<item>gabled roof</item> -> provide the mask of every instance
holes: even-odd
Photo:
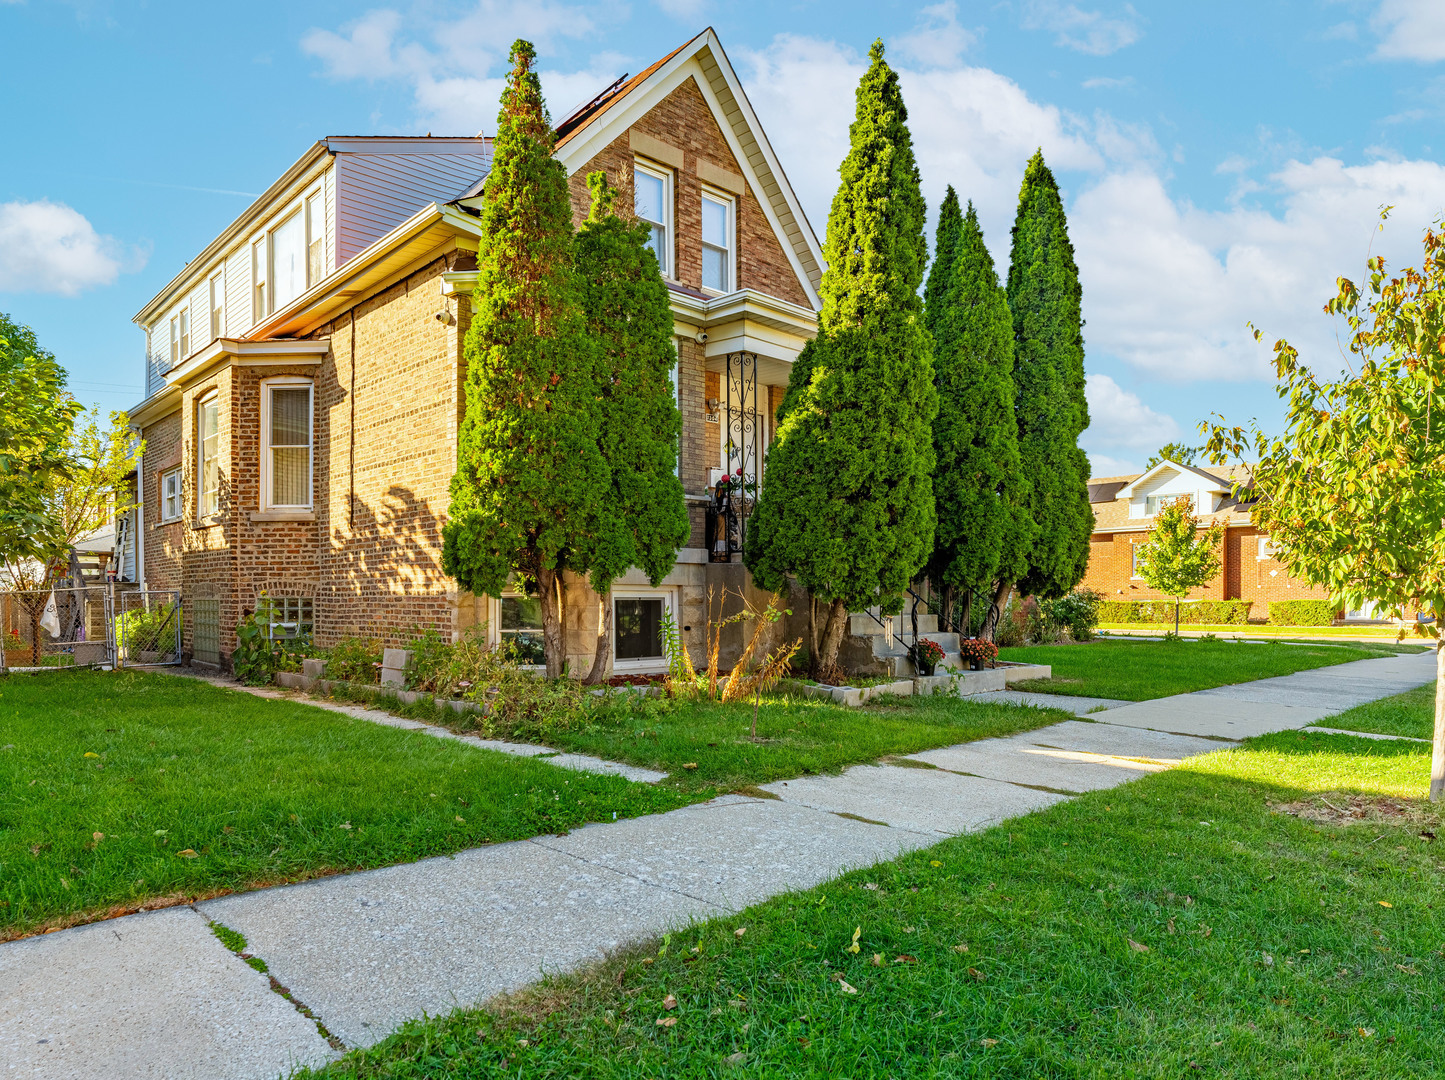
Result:
[[[555,154],[573,174],[674,89],[691,77],[696,81],[749,184],[815,307],[821,306],[817,294],[824,264],[820,245],[714,30],[710,28],[631,78],[618,81],[558,124]]]
[[[1143,484],[1167,468],[1182,473],[1190,474],[1207,482],[1205,490],[1221,494],[1228,494],[1233,486],[1230,481],[1196,467],[1167,460],[1162,461],[1116,491],[1114,498],[1133,498],[1136,486]]]

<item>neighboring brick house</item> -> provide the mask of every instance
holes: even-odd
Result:
[[[1231,469],[1205,469],[1164,460],[1141,475],[1090,479],[1089,498],[1095,517],[1088,565],[1082,587],[1092,588],[1111,600],[1169,599],[1137,577],[1137,546],[1146,540],[1158,510],[1185,495],[1192,499],[1202,530],[1217,522],[1226,525],[1220,576],[1190,593],[1188,598],[1213,600],[1236,599],[1251,601],[1250,620],[1263,621],[1270,601],[1328,598],[1328,593],[1291,576],[1287,566],[1276,559],[1267,536],[1250,522],[1250,502],[1234,498],[1233,487],[1241,472]]]
[[[476,271],[482,184],[490,165],[490,140],[477,138],[346,137],[319,141],[135,317],[147,335],[147,397],[129,416],[145,439],[140,506],[128,524],[137,576],[151,588],[180,590],[186,607],[185,648],[197,662],[223,665],[234,644],[234,627],[264,589],[280,606],[281,631],[308,625],[321,645],[353,632],[396,643],[421,626],[455,636],[482,622],[493,642],[509,634],[534,649],[540,624],[536,601],[515,593],[496,599],[463,593],[441,568],[441,537],[464,406],[464,344]],[[655,589],[634,569],[614,589],[617,669],[649,672],[663,666],[659,622],[670,614],[700,655],[707,590],[750,587],[739,557],[707,532],[711,490],[723,468],[758,476],[791,364],[816,329],[822,251],[715,35],[710,29],[632,79],[622,79],[559,124],[556,156],[568,168],[576,221],[587,215],[586,175],[602,169],[621,193],[617,203],[649,221],[672,300],[678,346],[677,393],[683,420],[680,469],[694,528],[673,572]],[[594,653],[600,602],[583,581],[568,581],[565,616],[572,667],[585,669]]]

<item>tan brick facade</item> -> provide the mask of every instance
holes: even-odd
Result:
[[[464,341],[471,315],[466,290],[445,297],[442,274],[476,269],[474,254],[453,244],[393,280],[362,291],[306,335],[328,341],[330,350],[303,363],[244,359],[241,351],[182,386],[173,412],[145,421],[145,564],[148,585],[219,597],[222,663],[234,647],[236,622],[255,607],[259,593],[311,600],[319,645],[350,633],[399,644],[420,627],[455,634],[495,619],[496,601],[461,593],[441,568],[441,539],[464,404]],[[810,298],[753,192],[697,85],[689,78],[637,122],[635,130],[680,152],[674,187],[677,284],[701,295],[700,217],[703,176],[737,189],[737,286],[806,307]],[[707,399],[719,397],[718,380],[694,335],[678,337],[677,393],[683,421],[679,470],[689,501],[691,536],[664,588],[673,590],[678,623],[700,661],[707,586],[753,589],[741,565],[707,565],[703,560],[709,470],[721,464],[721,425],[707,420]],[[314,380],[313,509],[309,514],[264,512],[262,407],[265,379],[300,375]],[[221,509],[213,520],[197,521],[197,403],[213,391],[219,398]],[[618,211],[631,212],[633,149],[625,130],[570,179],[574,214],[579,225],[587,212],[586,174],[601,168],[621,191]],[[600,601],[584,582],[568,578],[565,619],[572,669],[586,671],[595,648]],[[183,470],[185,511],[181,522],[160,523],[160,475],[178,464]],[[783,386],[759,386],[770,437]],[[457,316],[451,325],[434,317],[444,306]],[[186,650],[193,649],[192,622],[186,620]],[[629,576],[620,585],[639,589],[646,584]]]

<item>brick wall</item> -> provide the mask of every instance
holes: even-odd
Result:
[[[741,177],[743,173],[697,84],[690,78],[638,120],[632,129],[682,152],[683,166],[673,169],[676,280],[694,289],[701,289],[701,192],[699,160]],[[737,287],[752,289],[805,306],[810,302],[763,211],[756,193],[749,189],[737,197]],[[615,205],[618,214],[630,214],[633,205],[632,164],[635,157],[626,131],[569,178],[574,218],[579,224],[587,215],[591,203],[586,178],[596,171],[606,172],[609,183],[620,191]]]
[[[1189,599],[1242,599],[1252,601],[1251,619],[1264,619],[1269,601],[1327,598],[1327,591],[1310,587],[1298,579],[1290,577],[1284,564],[1271,560],[1257,560],[1259,530],[1251,526],[1232,526],[1226,530],[1222,553],[1223,565],[1221,574],[1205,586],[1191,591]],[[1091,539],[1089,563],[1081,586],[1094,589],[1110,600],[1148,600],[1171,599],[1132,575],[1132,554],[1134,545],[1145,541],[1149,533],[1141,532],[1095,533]]]

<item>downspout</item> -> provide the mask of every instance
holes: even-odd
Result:
[[[136,555],[136,569],[135,576],[143,593],[145,589],[144,537],[145,530],[144,515],[144,475],[143,449],[137,455],[136,473],[137,491],[135,514],[134,540]],[[141,433],[133,426],[131,430],[139,437]]]

